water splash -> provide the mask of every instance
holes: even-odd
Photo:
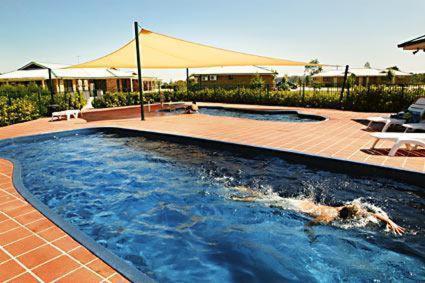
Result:
[[[281,197],[278,193],[274,192],[272,186],[263,186],[260,190],[256,190],[243,186],[229,187],[228,198],[239,201],[263,203],[262,204],[270,207],[301,212],[300,206],[300,201],[306,201],[306,200],[314,202],[314,198],[310,195],[302,195],[296,198],[289,198]],[[379,207],[366,201],[361,198],[358,198],[348,202],[343,203],[346,205],[357,205],[363,210],[369,212],[366,216],[356,217],[346,220],[337,220],[332,222],[331,224],[340,228],[346,229],[359,228],[365,227],[369,224],[380,224],[380,221],[373,216],[373,214],[380,214],[388,218],[388,214]]]

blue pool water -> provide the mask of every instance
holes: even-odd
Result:
[[[195,145],[179,144],[104,130],[85,135],[72,135],[0,146],[0,157],[9,157],[21,162],[24,186],[53,210],[103,246],[160,282],[212,282],[359,281],[420,281],[425,279],[424,189],[385,179],[355,178],[347,175],[321,171],[273,157],[226,151]],[[235,189],[241,186],[266,192],[273,191],[284,197],[308,197],[323,203],[334,205],[360,198],[362,203],[370,203],[385,210],[396,222],[407,228],[407,234],[398,238],[386,232],[382,226],[370,224],[364,227],[351,223],[312,227],[305,225],[312,219],[296,212],[268,206],[262,203],[232,201],[230,196],[241,193]]]
[[[298,114],[294,111],[275,111],[259,110],[239,109],[231,108],[209,107],[200,107],[199,113],[207,115],[216,116],[222,116],[240,118],[259,120],[271,121],[294,122],[316,122],[324,120],[325,118],[319,116],[302,114]],[[183,113],[185,109],[179,109],[175,112],[179,113]]]

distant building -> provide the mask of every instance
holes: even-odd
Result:
[[[388,84],[404,84],[408,83],[411,76],[411,74],[399,71],[392,70],[394,76],[392,82],[388,81],[388,70],[382,70],[370,68],[350,68],[348,75],[355,74],[355,84],[365,86],[371,85]],[[338,86],[342,85],[344,77],[345,68],[341,68],[337,70],[333,70],[325,71],[321,72],[312,76],[314,82],[320,84],[324,86]]]
[[[211,88],[218,87],[225,88],[246,87],[250,86],[251,82],[254,77],[258,75],[263,80],[265,85],[271,88],[275,88],[275,78],[277,74],[276,72],[262,68],[256,67],[225,67],[221,68],[209,68],[201,70],[194,71],[191,76],[195,81],[200,88]]]
[[[64,65],[35,62],[31,62],[15,71],[5,73],[0,75],[0,84],[22,84],[26,85],[32,83],[36,84],[43,87],[48,87],[49,75],[48,69],[51,69],[51,74],[53,85],[53,89],[55,93],[62,93],[66,92],[70,93],[79,91],[88,95],[92,94],[121,91],[126,92],[137,90],[138,86],[137,73],[131,70],[112,69],[104,68],[88,68],[84,69],[72,68],[64,69],[69,65]],[[150,91],[157,89],[158,82],[157,78],[149,77],[143,77],[143,90]]]

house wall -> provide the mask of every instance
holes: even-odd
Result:
[[[153,91],[157,90],[158,80],[154,78],[144,78],[142,79],[143,83],[143,91]],[[134,91],[138,91],[138,81],[137,79],[133,79],[133,87]]]
[[[137,91],[138,86],[137,79],[132,79],[128,78],[122,79],[113,78],[101,79],[86,79],[82,78],[66,79],[59,79],[55,78],[52,79],[53,85],[53,89],[55,93],[72,92],[81,92],[88,91],[92,92],[95,90],[103,90],[103,93],[110,92],[122,92]],[[13,81],[7,80],[9,81],[0,81],[0,85],[5,84],[18,85],[16,84],[27,85],[33,83],[45,87],[49,86],[49,80],[21,80]],[[154,91],[158,89],[158,79],[154,78],[143,78],[143,83],[144,91]]]
[[[216,75],[218,80],[210,80],[211,75],[194,75],[196,80],[200,86],[205,88],[212,87],[221,87],[225,88],[230,87],[245,86],[249,86],[252,80],[256,75],[254,74],[237,74],[233,75],[229,74],[222,74]],[[267,85],[271,88],[275,88],[275,80],[274,82],[275,76],[272,74],[262,74],[260,76],[265,83]],[[204,77],[208,77],[208,81],[203,80]]]
[[[106,91],[109,92],[117,92],[119,89],[119,83],[118,83],[116,78],[112,78],[114,79],[106,79]]]
[[[356,85],[360,85],[365,86],[369,85],[392,84],[405,84],[409,83],[410,77],[411,76],[399,76],[394,78],[393,82],[388,82],[388,80],[386,76],[371,76],[369,77],[356,77]],[[318,83],[324,86],[330,87],[335,86],[341,86],[343,83],[344,77],[313,77],[313,82]]]

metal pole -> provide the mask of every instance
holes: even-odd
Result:
[[[189,92],[189,70],[190,69],[186,68],[186,82],[187,86],[186,91],[186,95],[188,98]]]
[[[137,62],[138,76],[138,85],[140,101],[141,113],[141,119],[142,121],[145,120],[144,110],[143,97],[143,86],[141,70],[141,65],[139,41],[139,37],[138,24],[137,22],[134,22],[135,33],[136,49]]]
[[[341,91],[340,96],[340,104],[342,108],[342,103],[344,92],[344,90],[346,86],[348,75],[349,65],[346,65],[345,70],[343,82]]]
[[[54,93],[53,86],[52,75],[52,71],[49,67],[48,69],[49,83],[49,88],[51,96],[51,104],[54,104]]]

